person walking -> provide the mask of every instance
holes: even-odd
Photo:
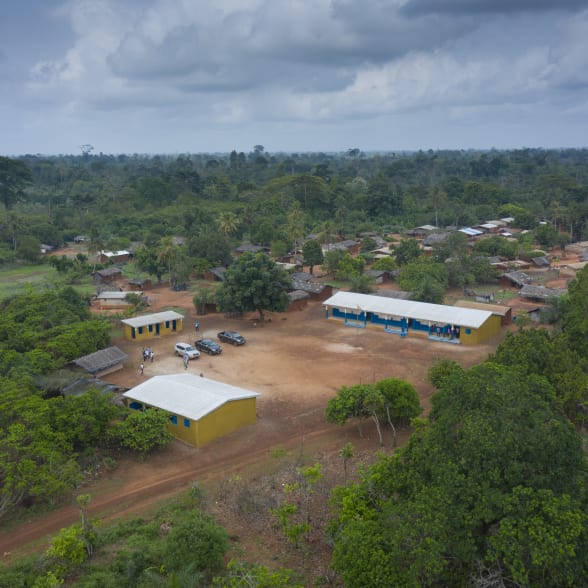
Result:
[[[198,320],[196,320],[194,324],[195,329],[196,333],[198,333],[200,328],[200,324]]]
[[[144,375],[144,364],[143,361],[140,365],[139,369],[138,371],[139,375]]]
[[[189,358],[187,354],[184,354],[183,359],[184,366],[185,370],[187,370],[189,361]]]

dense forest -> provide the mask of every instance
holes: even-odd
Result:
[[[57,247],[84,235],[90,253],[134,247],[135,263],[146,274],[183,284],[209,267],[233,264],[232,249],[244,240],[267,248],[274,259],[300,248],[308,265],[323,265],[362,292],[362,270],[370,257],[323,259],[310,243],[362,236],[372,249],[371,236],[399,233],[420,225],[468,226],[509,215],[525,233],[516,242],[490,238],[471,249],[461,236],[451,237],[424,260],[413,239],[397,241],[389,267],[400,267],[399,282],[424,301],[442,301],[445,288],[495,280],[482,256],[499,254],[507,258],[588,238],[588,150],[469,151],[366,154],[355,148],[340,154],[270,154],[259,144],[249,153],[155,156],[96,155],[0,158],[0,268],[50,262],[61,279],[41,291],[31,290],[0,300],[0,520],[14,520],[23,509],[50,507],[78,486],[88,469],[113,466],[122,451],[142,456],[170,440],[164,429],[167,416],[154,411],[130,415],[97,391],[74,397],[62,396],[57,375],[70,360],[109,345],[113,324],[89,313],[87,296],[75,287],[96,265],[86,256],[41,258],[41,244]],[[588,542],[585,439],[588,393],[588,268],[570,283],[568,294],[553,306],[550,328],[524,328],[507,336],[488,360],[468,371],[449,361],[431,367],[430,380],[437,390],[429,417],[411,419],[414,431],[407,444],[362,473],[360,481],[333,489],[331,520],[325,542],[333,547],[331,586],[579,586],[588,584]],[[228,535],[207,513],[199,488],[193,488],[150,520],[136,520],[100,530],[86,516],[88,496],[78,497],[81,524],[61,530],[43,556],[0,567],[0,586],[175,586],[262,587],[307,585],[298,573],[240,561],[225,562]],[[343,388],[326,408],[325,419],[340,423],[348,419],[391,421],[391,411],[406,421],[420,413],[413,393],[397,383]],[[289,524],[285,511],[283,529],[298,541],[306,528]],[[321,472],[308,468],[302,476],[310,488]],[[230,309],[230,291],[221,291],[218,302]],[[275,270],[263,257],[263,273]]]
[[[51,157],[27,156],[14,160],[0,157],[0,199],[4,205],[0,228],[2,247],[0,261],[36,255],[34,244],[60,245],[81,233],[90,237],[93,249],[114,249],[134,241],[153,243],[168,235],[188,237],[188,254],[216,261],[227,261],[224,241],[245,239],[271,248],[277,253],[291,249],[299,233],[329,233],[351,237],[363,231],[408,228],[428,223],[438,226],[466,226],[505,216],[517,217],[517,226],[531,230],[544,218],[573,241],[588,237],[588,150],[544,150],[532,149],[504,152],[434,151],[405,154],[364,154],[357,148],[341,154],[270,154],[258,145],[250,154],[232,152],[228,155],[130,156],[91,155]]]

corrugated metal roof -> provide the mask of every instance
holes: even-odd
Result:
[[[457,230],[469,236],[477,236],[482,234],[482,231],[469,227],[468,228],[464,228]]]
[[[166,321],[179,320],[184,318],[182,315],[174,311],[165,311],[163,312],[140,316],[129,319],[125,319],[121,321],[122,323],[136,328],[164,322]]]
[[[128,355],[116,346],[113,346],[108,348],[100,350],[75,360],[74,363],[80,367],[91,373],[95,373],[113,366],[128,360]]]
[[[491,312],[500,316],[506,316],[511,309],[512,311],[511,307],[500,305],[491,304],[464,300],[460,300],[455,303],[456,307],[466,308],[470,308],[483,310],[487,310]]]
[[[358,310],[376,313],[381,316],[414,318],[420,321],[428,321],[452,324],[464,327],[478,328],[484,324],[493,314],[489,311],[461,308],[406,300],[394,299],[377,296],[340,291],[322,303],[327,306],[351,310],[355,312]]]
[[[198,420],[217,409],[226,403],[232,401],[258,397],[259,393],[225,383],[186,373],[180,373],[153,377],[123,394],[124,397],[158,408],[170,413],[189,418],[194,421]]]
[[[100,300],[107,299],[113,299],[124,300],[127,294],[136,294],[141,295],[137,292],[123,291],[103,291],[97,294],[96,298]]]

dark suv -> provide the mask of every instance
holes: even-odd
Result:
[[[237,332],[233,331],[220,331],[217,336],[220,340],[234,345],[241,345],[245,344],[246,340],[244,337]]]
[[[211,339],[207,338],[203,338],[195,341],[194,347],[201,351],[209,354],[210,355],[217,355],[222,353],[222,349],[220,345]]]

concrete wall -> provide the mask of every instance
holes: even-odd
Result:
[[[198,421],[189,420],[189,426],[185,426],[184,417],[176,414],[177,423],[170,422],[168,429],[174,436],[196,447],[200,447],[220,437],[256,422],[256,398],[251,398],[229,402]]]
[[[157,336],[162,336],[174,333],[181,332],[183,329],[183,319],[175,319],[174,321],[170,321],[152,324],[138,328],[134,328],[126,324],[123,325],[124,331],[124,338],[133,341],[140,341],[153,338]],[[133,328],[134,330],[134,337],[133,334]]]
[[[489,318],[480,328],[476,329],[461,328],[460,333],[460,340],[462,344],[467,345],[484,344],[501,333],[501,317],[497,315],[491,315]]]

